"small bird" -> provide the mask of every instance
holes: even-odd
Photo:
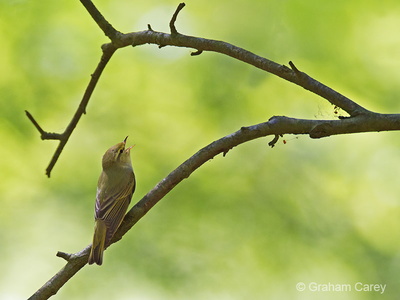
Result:
[[[129,147],[125,150],[127,136],[123,142],[116,144],[106,151],[102,159],[102,172],[98,181],[95,208],[95,226],[92,246],[88,261],[89,265],[95,263],[101,266],[103,258],[103,250],[108,247],[111,240],[121,223],[129,205],[136,186],[135,176],[133,170],[130,157],[130,151],[133,146]]]

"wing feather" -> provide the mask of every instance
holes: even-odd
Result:
[[[95,209],[95,218],[104,220],[107,230],[105,243],[106,247],[122,222],[122,221],[130,203],[132,195],[135,189],[135,178],[133,173],[131,173],[126,185],[121,189],[112,193],[108,194],[105,198],[101,199],[105,195],[101,191],[97,190]]]

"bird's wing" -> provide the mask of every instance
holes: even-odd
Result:
[[[133,173],[132,174],[133,180],[128,180],[129,184],[120,190],[110,194],[106,198],[100,199],[103,195],[99,191],[97,192],[95,210],[95,218],[104,220],[107,228],[106,242],[104,243],[107,245],[116,231],[120,225],[126,212],[131,200],[131,198],[135,188],[135,179]]]

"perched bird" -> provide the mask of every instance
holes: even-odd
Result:
[[[92,246],[88,261],[89,265],[95,263],[101,266],[103,258],[103,252],[105,248],[109,246],[110,241],[120,225],[123,219],[129,205],[136,186],[135,177],[132,166],[130,156],[130,151],[133,146],[129,147],[125,150],[127,136],[123,142],[116,144],[106,151],[102,159],[102,172],[99,178],[98,182],[95,206],[95,226]]]

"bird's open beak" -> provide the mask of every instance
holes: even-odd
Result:
[[[127,148],[126,149],[125,151],[128,152],[136,145],[133,145]]]
[[[135,145],[133,145],[125,149],[125,152],[129,152]],[[126,142],[128,138],[128,136],[124,139],[123,143],[125,147],[126,146]]]

